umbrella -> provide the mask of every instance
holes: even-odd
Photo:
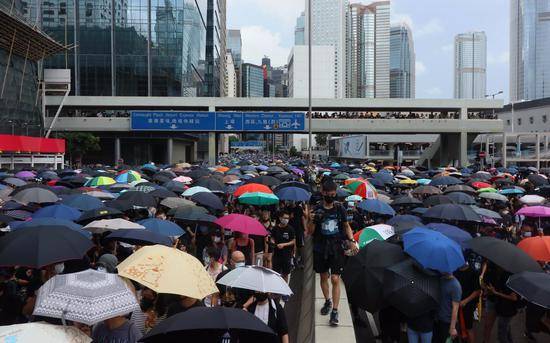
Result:
[[[259,176],[251,179],[247,182],[250,183],[257,183],[265,185],[271,187],[277,186],[277,185],[281,184],[281,181],[275,177],[267,175],[262,175],[264,176]]]
[[[237,188],[233,194],[235,197],[239,197],[244,194],[247,193],[258,192],[270,194],[274,192],[267,186],[262,184],[252,183],[248,183]]]
[[[343,278],[351,303],[372,313],[379,311],[383,306],[383,285],[384,269],[405,260],[406,256],[402,250],[398,245],[388,243],[384,241],[375,240],[361,249],[358,254],[349,258],[344,269]]]
[[[534,195],[530,194],[531,195],[525,195],[520,198],[519,199],[520,202],[524,204],[531,205],[538,205],[542,204],[546,202],[546,198],[538,195]]]
[[[488,192],[484,192],[479,194],[479,197],[485,199],[493,200],[497,201],[508,202],[508,198],[504,195],[501,193]]]
[[[20,187],[25,185],[28,183],[18,178],[10,177],[7,178],[3,179],[2,182],[8,185],[16,187]]]
[[[218,292],[214,282],[203,266],[200,261],[193,256],[177,249],[160,245],[144,246],[135,252],[117,266],[119,275],[133,280],[158,293],[178,294],[196,299],[202,299],[208,295]]]
[[[530,181],[535,187],[539,187],[545,185],[546,185],[549,183],[547,178],[540,174],[532,174],[528,176],[529,183]]]
[[[221,307],[197,307],[175,315],[162,321],[143,337],[140,341],[145,343],[190,341],[188,342],[227,342],[254,343],[258,342],[273,343],[279,341],[277,335],[261,320],[253,314],[247,312],[240,309]]]
[[[170,209],[173,209],[184,206],[194,205],[194,203],[190,200],[185,199],[176,197],[170,197],[163,199],[160,203],[160,205],[164,206]]]
[[[220,211],[224,209],[224,205],[223,204],[219,197],[214,194],[206,192],[198,192],[200,193],[195,193],[191,198],[192,201],[198,204],[209,208],[215,210],[220,210]]]
[[[513,188],[506,188],[499,191],[500,194],[505,195],[518,195],[523,194],[526,192],[523,190],[515,187]]]
[[[95,190],[95,191],[86,192],[85,194],[98,198],[104,200],[111,200],[117,198],[113,194],[107,191],[99,191]]]
[[[140,229],[127,229],[125,230],[118,230],[111,233],[104,238],[107,240],[114,240],[124,242],[129,244],[143,246],[159,244],[167,246],[172,246],[172,240],[168,236],[157,233],[152,231]]]
[[[271,166],[264,171],[266,171],[271,174],[275,174],[284,172],[285,170],[282,168],[278,166]]]
[[[203,215],[208,214],[208,210],[203,207],[197,206],[194,204],[190,206],[189,205],[180,207],[173,209],[168,212],[169,215],[173,215],[175,219],[178,219],[188,221],[195,221],[199,217]]]
[[[98,199],[94,197],[88,195],[80,194],[76,194],[74,195],[67,195],[62,198],[61,203],[66,205],[77,209],[82,211],[86,211],[96,209],[103,207],[103,203]]]
[[[192,187],[184,191],[182,195],[185,197],[190,197],[198,193],[210,193],[211,191],[205,187],[195,186],[196,187]]]
[[[453,203],[465,205],[475,205],[476,203],[475,199],[470,195],[466,193],[460,192],[451,192],[453,193],[448,193],[447,196],[451,199]],[[495,193],[490,193],[493,194]]]
[[[407,214],[405,215],[397,215],[387,221],[386,224],[393,226],[399,222],[407,222],[414,221],[421,222],[421,219],[418,217],[414,215]]]
[[[398,206],[421,206],[422,204],[423,203],[419,200],[415,198],[408,195],[404,195],[406,196],[401,196],[395,199],[391,204],[391,205],[395,207]]]
[[[186,184],[190,184],[193,180],[192,178],[185,176],[179,176],[175,178],[174,177],[173,181],[180,182]]]
[[[362,200],[363,198],[361,196],[357,195],[351,195],[347,197],[346,196],[345,201],[350,202],[358,202]]]
[[[471,206],[471,207],[478,215],[489,218],[494,219],[501,220],[502,218],[500,214],[494,211],[486,209],[487,208],[482,208],[475,206]]]
[[[257,220],[251,217],[245,215],[239,214],[230,214],[220,218],[215,221],[215,223],[226,229],[247,234],[262,236],[266,236],[268,234],[264,226]]]
[[[60,342],[83,343],[90,343],[92,340],[81,330],[74,326],[66,326],[50,324],[38,322],[32,322],[30,323],[0,326],[0,341],[8,343],[9,342]]]
[[[83,229],[98,234],[103,233],[109,231],[121,230],[132,229],[145,229],[142,225],[137,224],[121,218],[115,219],[103,219],[94,221],[90,223],[83,227]]]
[[[73,221],[77,220],[81,215],[80,211],[72,207],[62,204],[56,204],[58,205],[47,206],[40,209],[35,212],[32,216],[32,218],[42,218],[46,217],[51,218],[53,217]]]
[[[256,192],[251,193],[246,193],[238,197],[239,202],[245,204],[260,206],[274,205],[279,203],[279,199],[276,195],[272,194]]]
[[[394,216],[395,212],[391,206],[379,200],[375,199],[367,199],[365,200],[364,200],[358,204],[358,208],[363,210],[367,212],[374,213],[381,215]]]
[[[403,235],[404,251],[416,260],[425,268],[436,270],[445,273],[452,273],[466,263],[460,245],[443,234],[433,230],[422,228],[414,228]]]
[[[429,228],[441,233],[442,234],[451,239],[459,244],[464,248],[466,247],[466,243],[472,239],[471,234],[455,226],[443,223],[430,223],[425,226]]]
[[[13,230],[17,230],[32,227],[32,228],[46,226],[60,226],[69,228],[78,232],[84,235],[89,238],[91,235],[89,232],[82,230],[82,226],[71,221],[59,218],[49,217],[42,217],[40,218],[34,218],[31,220],[14,222],[10,223],[10,228]]]
[[[129,191],[140,192],[144,193],[148,193],[152,192],[158,188],[158,186],[149,185],[142,183],[144,184],[139,184],[129,189]]]
[[[204,177],[210,175],[210,173],[208,170],[204,169],[194,169],[186,174],[186,175],[194,180],[198,180],[199,178]]]
[[[384,241],[391,237],[395,234],[394,230],[391,225],[381,224],[377,224],[366,228],[358,232],[354,235],[354,239],[358,242],[360,248],[362,248],[374,240],[382,240]]]
[[[245,289],[263,293],[271,293],[289,296],[293,294],[292,291],[284,279],[276,272],[270,269],[259,266],[247,266],[236,268],[223,276],[217,283],[229,287],[234,288]]]
[[[80,223],[85,224],[94,220],[105,219],[110,219],[120,217],[122,217],[123,213],[117,209],[109,207],[100,207],[100,208],[89,210],[82,213],[82,214],[76,221]]]
[[[140,174],[137,172],[130,170],[125,172],[118,175],[114,180],[118,183],[129,183],[137,181],[139,181],[142,179]]]
[[[427,185],[423,186],[420,186],[412,190],[412,194],[417,195],[435,195],[440,194],[442,193],[440,189],[431,185]]]
[[[501,267],[503,269],[511,273],[518,273],[524,271],[541,272],[542,270],[538,263],[522,250],[509,242],[491,237],[476,237],[469,242],[468,244],[471,250]]]
[[[534,218],[550,217],[550,207],[540,206],[528,206],[521,208],[518,212],[517,210],[516,215],[523,215],[527,217],[536,217]]]
[[[302,202],[308,202],[311,197],[311,193],[310,193],[302,188],[296,187],[286,187],[281,189],[276,192],[277,197],[281,200],[289,201]]]
[[[421,178],[416,180],[418,184],[423,185],[429,185],[431,183],[431,179]]]
[[[150,195],[156,198],[163,199],[173,197],[177,197],[178,195],[172,191],[169,190],[164,188],[159,188],[147,193]]]
[[[510,276],[506,284],[509,288],[530,302],[550,310],[550,274],[538,272],[530,272],[526,271]]]
[[[16,172],[15,177],[26,181],[27,181],[35,178],[36,176],[33,172],[29,171],[21,171],[17,173]]]
[[[198,180],[194,183],[194,186],[199,186],[204,187],[212,191],[213,192],[219,192],[224,193],[226,189],[226,187],[223,183],[218,180],[211,177],[207,177],[209,178],[202,178]]]
[[[154,218],[149,218],[144,220],[139,221],[138,224],[144,226],[147,231],[155,232],[156,233],[167,236],[182,236],[185,232],[181,227],[175,223],[167,220],[163,220]]]
[[[184,193],[189,187],[185,184],[181,182],[175,181],[172,180],[165,183],[164,184],[165,189],[173,193]],[[152,190],[151,193],[153,192]]]
[[[45,203],[56,203],[59,199],[57,195],[51,191],[46,189],[40,188],[29,188],[16,193],[12,198],[16,201],[26,204],[31,203],[36,203],[40,204]]]
[[[106,186],[115,184],[116,182],[115,180],[109,177],[102,176],[98,176],[91,179],[87,181],[83,186],[90,187]]]
[[[492,188],[492,185],[488,183],[484,182],[476,181],[478,182],[473,182],[472,181],[471,186],[477,189]]]
[[[124,315],[139,309],[138,303],[134,294],[118,275],[88,269],[84,271],[56,276],[46,282],[38,291],[33,315],[57,318],[74,321],[88,325],[93,325],[106,319]]]
[[[437,177],[433,178],[430,184],[432,186],[447,186],[460,184],[464,183],[462,181],[454,177],[450,176],[439,176],[441,177]]]
[[[433,195],[425,199],[423,203],[424,207],[429,207],[437,205],[446,204],[450,204],[454,203],[452,199],[449,196],[445,195]]]
[[[469,194],[473,194],[477,191],[471,187],[467,185],[461,184],[456,184],[458,185],[453,185],[446,188],[444,193],[447,194],[447,193],[456,192],[461,192]]]
[[[119,196],[117,200],[127,200],[131,202],[133,206],[146,207],[157,207],[157,200],[150,194],[137,191],[128,191],[123,193]]]
[[[45,266],[70,260],[81,259],[87,251],[93,247],[92,242],[81,234],[64,226],[41,226],[36,227],[21,229],[10,233],[0,239],[0,265],[5,266],[23,266],[33,268],[41,268]]]
[[[539,236],[535,237],[526,238],[520,241],[517,246],[519,248],[526,252],[527,254],[537,261],[550,262],[550,236]]]
[[[378,193],[374,186],[373,186],[366,181],[362,181],[357,187],[354,192],[354,194],[359,195],[363,198],[366,199],[376,199],[378,195]]]
[[[428,209],[423,215],[424,218],[444,220],[471,222],[481,222],[481,217],[470,207],[465,205],[449,204],[444,204],[440,205],[437,205]]]
[[[432,311],[438,307],[439,295],[439,279],[435,276],[431,276],[418,269],[412,259],[408,259],[385,269],[384,273],[383,290],[384,297],[388,303],[410,318],[415,318],[425,313]]]

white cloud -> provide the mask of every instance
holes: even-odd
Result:
[[[261,59],[266,55],[271,58],[271,62],[273,66],[281,66],[287,63],[288,56],[290,52],[290,49],[282,46],[280,33],[275,33],[262,26],[247,26],[241,28],[242,46],[242,50],[243,60],[250,63],[259,64],[261,63]]]
[[[417,37],[427,36],[430,35],[440,33],[444,31],[444,28],[439,19],[435,18],[433,18],[417,29],[412,33]]]
[[[488,65],[507,65],[509,62],[509,53],[508,51],[504,51],[497,55],[494,54],[490,52],[488,52],[487,57],[487,61]]]
[[[426,71],[426,67],[422,61],[418,61],[418,59],[415,63],[415,71],[417,76],[424,74]]]

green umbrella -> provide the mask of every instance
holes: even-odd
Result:
[[[349,175],[345,174],[339,174],[334,177],[335,180],[346,180],[350,178]]]
[[[250,193],[246,193],[240,196],[238,199],[240,203],[259,206],[274,205],[279,203],[279,199],[276,195],[272,194],[265,193],[259,192],[252,192]]]
[[[358,241],[359,247],[362,248],[374,240],[379,240],[384,241],[395,234],[395,232],[392,226],[384,224],[372,225],[374,226],[367,227],[356,234],[354,238]]]
[[[496,193],[499,191],[494,188],[490,187],[488,187],[480,189],[476,192],[481,193]]]
[[[84,186],[89,187],[93,187],[116,184],[115,183],[117,182],[115,180],[109,177],[102,176],[98,176],[91,179],[84,184]]]
[[[359,181],[355,181],[347,185],[346,188],[350,190],[353,193],[355,193],[356,189],[362,184],[366,182],[367,181],[361,180],[357,180]]]

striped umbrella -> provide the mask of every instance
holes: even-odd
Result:
[[[245,204],[260,206],[274,205],[279,203],[279,199],[276,195],[267,193],[255,192],[246,193],[238,197],[239,202]]]
[[[141,176],[138,172],[131,170],[129,170],[119,175],[115,178],[116,182],[121,183],[128,183],[132,182],[139,181],[141,180]]]
[[[354,193],[354,194],[359,195],[363,198],[366,199],[377,199],[378,195],[378,193],[374,186],[367,182],[362,182],[356,189]]]
[[[87,181],[84,185],[86,187],[95,187],[115,184],[116,182],[115,180],[109,177],[102,176],[98,176],[91,179]]]
[[[386,240],[395,234],[395,232],[392,226],[384,224],[377,224],[379,225],[374,225],[366,228],[358,232],[354,235],[354,239],[358,242],[360,248],[362,248],[374,240],[379,240],[384,241]]]

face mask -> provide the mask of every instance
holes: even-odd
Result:
[[[54,268],[55,269],[55,273],[57,274],[61,274],[64,270],[64,264],[62,263],[58,263],[60,264],[56,264]]]
[[[214,242],[217,243],[221,242],[221,237],[215,236],[214,238]]]
[[[532,236],[532,232],[524,232],[523,235],[523,237],[531,237]]]
[[[348,215],[347,217],[347,221],[350,222],[353,220],[353,215]]]
[[[324,201],[328,204],[330,204],[334,202],[336,197],[335,196],[325,195],[323,197]]]
[[[257,293],[256,295],[255,293],[255,297],[258,302],[262,302],[265,301],[268,297],[269,296],[265,293]]]
[[[355,204],[353,201],[352,202],[348,202],[348,206],[349,208],[353,208]]]
[[[235,268],[242,267],[246,266],[245,265],[245,262],[238,262],[236,263],[235,264]]]
[[[289,219],[282,219],[281,218],[280,223],[284,226],[288,225],[289,221]]]
[[[210,258],[211,257],[207,256],[204,258],[204,262],[205,266],[208,266],[210,263]]]

